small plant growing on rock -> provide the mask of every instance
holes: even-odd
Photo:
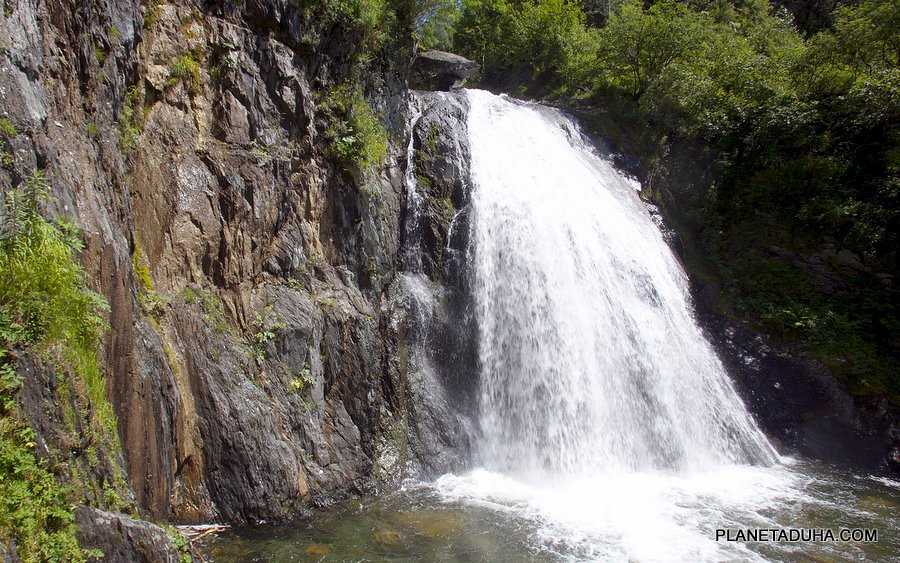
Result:
[[[94,51],[95,57],[97,60],[99,65],[102,66],[106,59],[108,54],[103,48],[99,46],[95,46]]]
[[[254,312],[254,318],[252,322],[254,328],[254,332],[252,338],[251,350],[255,358],[259,361],[264,361],[267,355],[266,350],[268,343],[274,339],[278,331],[284,327],[278,316],[274,311],[273,307],[270,305],[265,307],[263,313]]]
[[[196,291],[188,287],[180,293],[186,304],[199,304],[203,311],[203,318],[205,323],[209,326],[213,328],[219,333],[223,333],[229,330],[230,326],[226,317],[224,305],[220,298],[210,290],[202,289]]]
[[[179,57],[170,63],[169,68],[169,78],[167,82],[167,86],[171,86],[181,81],[191,95],[197,95],[201,90],[200,63],[194,53],[188,53]]]
[[[291,389],[296,393],[301,394],[306,390],[310,388],[316,383],[312,375],[309,362],[305,363],[303,368],[297,376],[289,384]]]
[[[110,43],[113,47],[118,46],[122,40],[122,36],[120,32],[114,24],[109,28],[108,35]]]
[[[140,89],[136,86],[132,86],[127,90],[124,105],[118,120],[119,126],[119,144],[121,150],[128,150],[134,147],[143,132],[143,95]]]
[[[19,132],[17,128],[9,119],[5,118],[0,118],[0,130],[6,137],[13,138],[18,136]]]

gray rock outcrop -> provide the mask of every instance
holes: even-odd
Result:
[[[102,561],[113,563],[178,563],[182,556],[190,557],[189,553],[179,552],[168,532],[156,525],[143,521],[135,520],[126,516],[81,506],[76,509],[76,520],[79,526],[79,541],[84,549],[97,549],[104,553]]]
[[[420,52],[413,64],[412,73],[410,81],[410,88],[418,90],[426,90],[445,91],[460,88],[465,84],[466,80],[480,69],[480,65],[461,56],[451,53],[434,50]]]

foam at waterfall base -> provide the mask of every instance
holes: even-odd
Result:
[[[684,561],[706,561],[737,557],[743,560],[765,560],[741,544],[716,542],[714,529],[745,526],[751,522],[760,528],[775,525],[766,515],[769,510],[799,502],[815,502],[799,491],[799,476],[783,466],[763,467],[733,465],[696,473],[622,472],[581,479],[549,479],[540,483],[522,481],[499,473],[478,469],[463,475],[444,475],[432,485],[445,501],[468,504],[507,513],[513,518],[529,522],[534,530],[531,537],[535,551],[555,553],[563,557],[591,560]]]

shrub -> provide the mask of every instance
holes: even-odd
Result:
[[[24,188],[13,189],[7,194],[4,236],[0,244],[0,326],[9,331],[6,335],[21,343],[58,342],[72,350],[94,350],[106,325],[101,315],[109,307],[101,296],[86,287],[86,275],[77,260],[77,254],[83,247],[77,227],[64,221],[49,222],[40,215],[40,206],[49,199],[47,182],[41,172],[36,172],[24,182]]]
[[[387,134],[378,116],[365,99],[359,86],[352,87],[344,85],[331,89],[320,108],[327,114],[330,124],[325,132],[329,144],[326,153],[340,161],[354,163],[365,169],[372,169],[387,157]]]
[[[49,222],[41,214],[41,207],[49,199],[47,182],[41,172],[34,172],[22,185],[8,192],[5,203],[5,214],[0,241],[0,541],[16,541],[22,561],[84,561],[87,554],[79,549],[75,535],[76,528],[69,499],[73,490],[62,485],[34,454],[34,434],[17,413],[16,391],[20,382],[8,350],[15,347],[32,347],[64,364],[76,376],[83,380],[98,420],[110,436],[116,436],[116,418],[105,396],[105,383],[101,375],[97,354],[99,338],[107,326],[102,315],[109,306],[101,296],[86,287],[86,274],[76,258],[83,246],[78,231],[73,225],[62,221]]]

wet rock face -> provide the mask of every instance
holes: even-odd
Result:
[[[408,258],[403,277],[394,285],[395,300],[401,304],[396,312],[403,327],[408,351],[408,416],[409,464],[413,473],[423,476],[434,476],[467,468],[471,462],[477,383],[477,328],[471,314],[470,274],[467,270],[469,248],[470,154],[467,129],[468,104],[464,93],[417,93],[416,104],[421,114],[414,124],[412,134],[412,173],[420,203],[406,206],[403,251]],[[411,221],[416,229],[408,228]]]
[[[142,516],[187,522],[276,520],[293,516],[305,504],[373,488],[377,450],[392,421],[405,418],[405,382],[397,352],[398,337],[387,319],[387,297],[397,262],[403,192],[402,168],[408,136],[406,83],[413,54],[413,42],[401,38],[374,61],[362,87],[391,139],[388,160],[370,171],[329,159],[321,96],[351,77],[356,39],[309,17],[294,3],[264,0],[236,4],[175,2],[143,6],[134,2],[20,3],[0,24],[0,80],[0,108],[22,133],[2,142],[15,161],[0,168],[0,189],[5,192],[35,168],[44,168],[56,198],[47,213],[74,218],[83,230],[86,246],[82,259],[92,284],[110,300],[110,330],[102,349],[108,389],[116,414],[127,476]],[[41,409],[34,409],[32,424],[41,432]]]
[[[796,452],[804,456],[851,468],[900,475],[900,413],[883,397],[853,397],[820,362],[774,344],[765,336],[743,324],[707,314],[703,320],[745,402],[762,428],[783,452]]]

